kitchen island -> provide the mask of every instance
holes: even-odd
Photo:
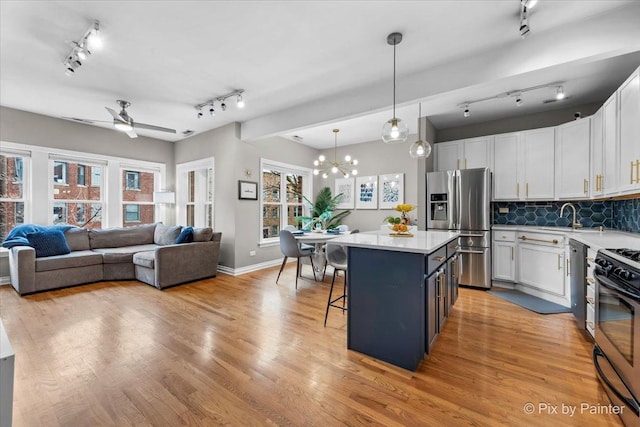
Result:
[[[457,294],[457,282],[454,290],[452,281],[446,279],[458,277],[456,262],[447,275],[447,264],[456,254],[458,233],[446,231],[414,231],[412,237],[390,236],[388,231],[374,231],[343,236],[331,241],[330,245],[336,244],[348,247],[348,305],[347,348],[357,351],[409,370],[415,370],[431,347]]]

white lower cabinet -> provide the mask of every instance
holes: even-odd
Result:
[[[515,266],[515,232],[511,231],[494,231],[493,236],[492,260],[493,264],[492,269],[493,279],[511,282],[516,281]]]
[[[535,244],[520,243],[518,250],[518,282],[558,296],[566,296],[565,275],[565,252],[564,248],[558,248],[542,246]]]

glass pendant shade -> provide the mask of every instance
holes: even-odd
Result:
[[[385,123],[382,128],[382,139],[384,143],[391,144],[402,143],[406,141],[409,133],[408,125],[400,119],[396,118],[392,118]]]
[[[421,140],[416,140],[411,146],[409,151],[411,158],[426,158],[430,156],[432,149],[430,144],[425,142]]]

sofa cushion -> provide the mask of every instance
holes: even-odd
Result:
[[[35,262],[35,270],[39,272],[57,270],[78,267],[80,267],[103,264],[102,255],[88,250],[83,251],[73,251],[68,254],[47,257],[41,258],[37,258]]]
[[[199,242],[210,241],[213,235],[213,229],[209,227],[204,227],[206,228],[194,228],[194,242]]]
[[[89,230],[90,245],[92,249],[101,248],[115,248],[138,245],[150,244],[154,244],[154,233],[157,223],[121,228]]]
[[[64,236],[63,232],[57,229],[48,229],[46,230],[27,234],[27,239],[32,247],[36,250],[36,258],[67,254],[71,251]]]
[[[103,263],[107,264],[124,263],[132,263],[134,254],[139,252],[156,250],[155,249],[159,246],[154,244],[149,244],[145,245],[138,245],[115,248],[104,248],[94,249],[94,252],[102,254]]]
[[[159,245],[163,245],[174,244],[181,232],[181,226],[167,226],[163,224],[157,224],[154,234],[154,243]]]
[[[189,243],[193,242],[194,236],[194,231],[193,227],[189,226],[190,227],[184,227],[175,242],[177,244]]]
[[[133,263],[140,266],[149,268],[154,270],[155,260],[155,251],[146,251],[142,252],[139,252],[133,255]]]
[[[74,227],[64,232],[67,243],[71,251],[82,251],[90,249],[89,237],[88,230],[82,228]]]

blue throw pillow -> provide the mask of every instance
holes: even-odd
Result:
[[[37,232],[27,234],[27,238],[30,244],[36,251],[36,257],[46,257],[67,254],[71,252],[63,232],[57,229],[48,229],[48,230]]]
[[[175,242],[176,244],[189,243],[193,242],[194,238],[194,231],[193,227],[184,227]]]

